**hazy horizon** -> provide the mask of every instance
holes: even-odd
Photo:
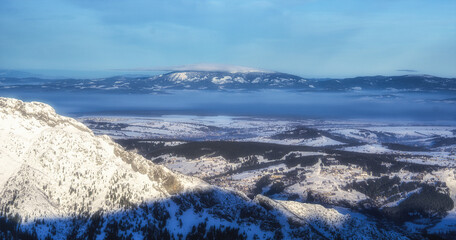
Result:
[[[155,70],[115,70],[111,69],[91,70],[75,70],[53,69],[4,69],[0,68],[0,71],[15,71],[29,73],[38,77],[54,79],[67,78],[83,79],[84,78],[100,78],[131,75],[133,76],[138,75],[153,76],[178,71],[185,71],[180,69],[170,70],[172,69],[164,70],[170,66],[165,67],[159,67]],[[445,78],[456,78],[456,75],[436,75],[425,73],[423,73],[413,70],[402,69],[404,70],[396,70],[390,74],[386,74],[356,75],[345,75],[337,74],[319,75],[303,74],[287,72],[281,72],[285,73],[311,79],[322,79],[331,78],[335,79],[340,78],[347,78],[369,76],[392,76],[415,75],[428,75]],[[206,71],[204,70],[194,70],[188,69],[187,71]],[[269,69],[265,69],[274,72],[280,72]]]

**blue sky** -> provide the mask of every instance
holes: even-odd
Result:
[[[257,1],[239,0],[191,0],[157,1],[135,0],[124,1],[78,0],[71,1],[59,0],[0,0],[0,68],[11,69],[92,71],[105,71],[115,69],[146,68],[156,68],[199,63],[211,63],[239,65],[298,74],[309,77],[341,77],[363,75],[396,75],[408,73],[399,70],[414,70],[418,73],[456,77],[456,0],[261,0]]]

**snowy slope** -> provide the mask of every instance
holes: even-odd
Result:
[[[106,136],[97,137],[87,128],[75,120],[57,115],[50,106],[39,103],[25,103],[16,100],[1,98],[0,103],[0,139],[1,165],[6,167],[1,168],[0,189],[1,194],[0,205],[8,208],[7,214],[18,214],[31,220],[37,218],[67,216],[85,213],[93,213],[100,210],[111,211],[119,208],[128,203],[138,203],[167,197],[171,194],[200,186],[207,186],[200,180],[176,174],[161,166],[155,165],[138,155],[126,152]]]

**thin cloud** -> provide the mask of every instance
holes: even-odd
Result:
[[[410,69],[399,69],[395,71],[402,72],[415,73],[419,71],[411,69]]]
[[[130,71],[210,71],[231,72],[231,73],[238,72],[272,72],[261,69],[251,68],[252,67],[239,66],[223,64],[216,64],[202,63],[200,64],[192,64],[176,66],[155,67],[149,68],[143,68],[121,69],[117,70]]]

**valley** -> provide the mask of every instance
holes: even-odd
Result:
[[[259,193],[274,199],[316,203],[363,213],[375,218],[396,222],[408,231],[419,233],[423,232],[445,234],[441,229],[454,229],[456,225],[452,217],[455,213],[456,183],[455,127],[450,125],[433,126],[422,124],[372,122],[268,119],[241,117],[213,116],[112,117],[85,117],[78,119],[90,127],[95,133],[109,135],[125,148],[136,152],[157,164],[163,165],[175,171],[200,178],[219,187],[241,191],[252,199]]]

